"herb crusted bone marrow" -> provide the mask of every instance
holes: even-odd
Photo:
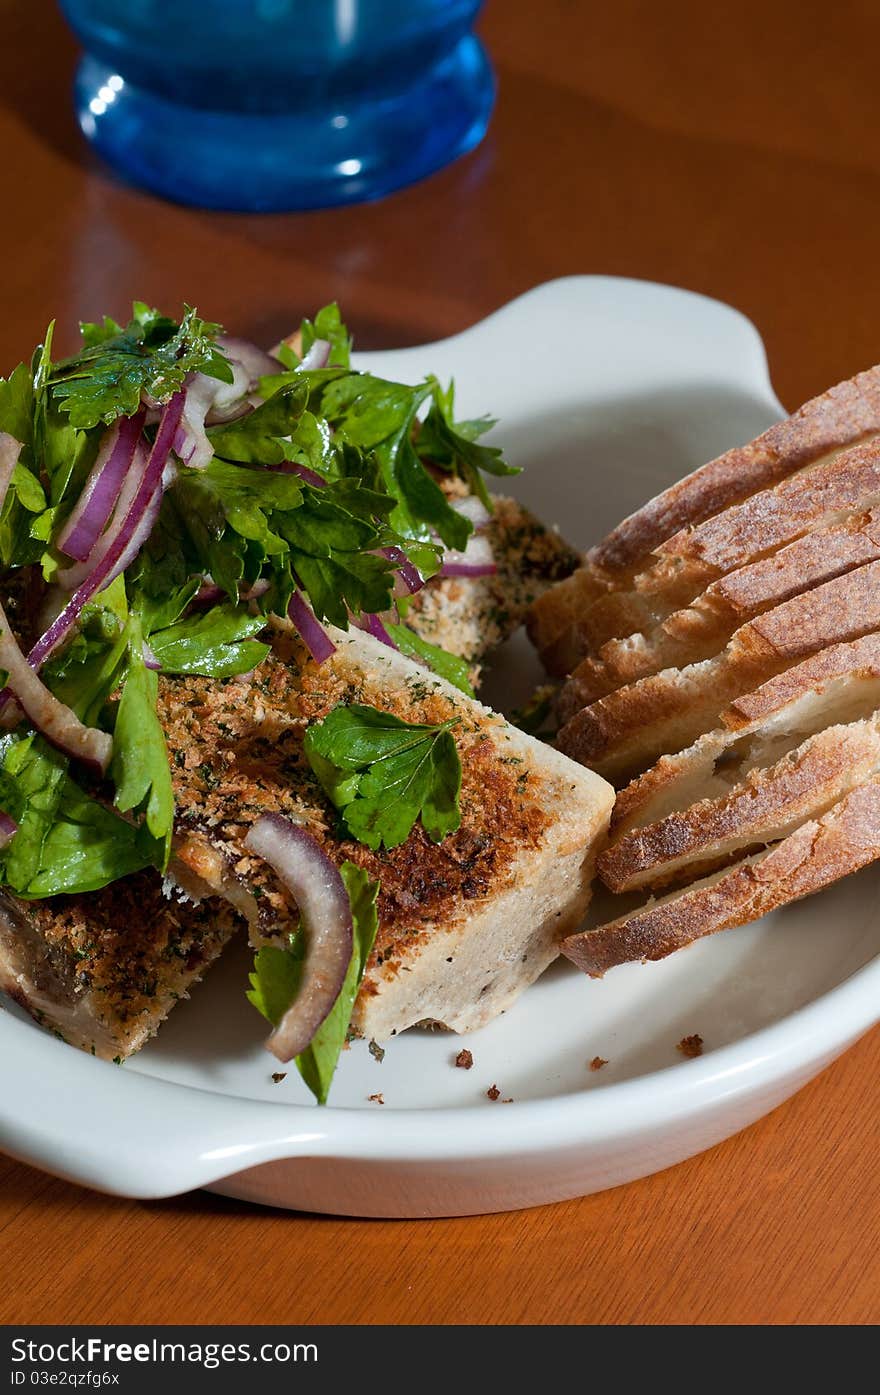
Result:
[[[172,745],[187,751],[185,763],[174,771],[180,825],[178,856],[219,895],[228,894],[230,871],[252,894],[252,934],[260,939],[264,923],[278,923],[264,908],[286,897],[271,869],[247,854],[246,831],[267,809],[309,829],[337,864],[349,859],[378,883],[378,933],[351,1022],[357,1035],[381,1040],[427,1020],[460,1031],[474,1030],[505,1009],[556,958],[562,936],[581,921],[589,900],[594,856],[610,815],[612,795],[609,785],[369,637],[354,632],[334,636],[336,651],[328,663],[316,667],[289,632],[276,635],[272,654],[251,681],[251,697],[236,683],[208,686],[201,679],[169,680],[159,702]],[[459,826],[437,840],[426,830],[424,812],[401,842],[371,847],[355,838],[329,807],[306,754],[307,733],[320,732],[334,714],[351,710],[365,704],[400,721],[438,729],[447,724],[460,758]]]

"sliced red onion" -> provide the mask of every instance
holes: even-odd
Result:
[[[230,360],[234,375],[237,367],[242,369],[247,381],[246,386],[249,391],[255,389],[261,377],[277,375],[281,371],[277,360],[250,341],[240,338],[225,335],[219,337],[217,342],[226,357]],[[217,407],[229,405],[234,384],[222,384],[225,391],[217,400]]]
[[[222,601],[226,595],[223,589],[214,582],[212,578],[207,575],[193,599],[193,604],[200,605],[211,605]]]
[[[466,578],[476,578],[497,574],[497,568],[496,564],[474,564],[454,562],[444,564],[438,575],[442,578],[451,578],[455,577]]]
[[[209,606],[220,603],[228,599],[227,593],[211,579],[207,577],[190,603],[197,606]],[[239,592],[239,601],[249,601],[258,599],[267,592],[271,584],[268,578],[260,578],[250,588]]]
[[[303,464],[296,462],[285,462],[287,467],[284,472],[298,475],[305,482],[317,488],[325,488],[327,481],[323,477]],[[279,467],[269,467],[277,471]]]
[[[75,625],[83,608],[97,592],[110,583],[134,558],[149,535],[159,513],[169,457],[184,405],[184,392],[178,391],[164,407],[154,442],[130,506],[124,516],[120,508],[118,526],[115,517],[108,530],[99,541],[100,546],[106,539],[106,546],[100,559],[74,593],[62,612],[32,649],[28,657],[28,664],[36,670],[65,639]]]
[[[359,627],[382,643],[396,650],[397,646],[378,615],[370,613],[365,613],[360,618]]]
[[[142,641],[142,654],[145,667],[152,671],[161,671],[162,666],[159,660],[146,640]]]
[[[336,647],[317,618],[303,594],[295,589],[289,603],[288,616],[297,629],[313,660],[319,665],[326,661],[335,652]]]
[[[0,850],[4,849],[10,842],[18,830],[18,825],[9,815],[4,812],[0,811]]]
[[[279,372],[277,362],[254,345],[245,340],[224,336],[217,339],[232,371],[232,381],[228,383],[202,374],[195,374],[187,386],[182,421],[174,442],[174,450],[185,465],[197,469],[204,468],[213,456],[213,449],[206,433],[206,426],[234,420],[248,413],[254,405],[260,405],[262,398],[253,396],[261,377]]]
[[[71,566],[59,569],[57,576],[58,583],[68,591],[74,591],[84,582],[109,551],[120,528],[127,515],[137,493],[147,465],[148,451],[145,443],[139,442],[136,448],[131,468],[123,484],[108,527],[97,540],[95,545],[86,559]]]
[[[321,339],[315,339],[310,348],[303,357],[296,371],[310,371],[322,369],[327,365],[332,347],[329,341]],[[277,372],[277,366],[273,371]]]
[[[392,546],[380,550],[384,556],[393,563],[403,586],[406,594],[415,594],[424,587],[425,582],[418,570],[408,559],[402,549],[396,546]]]
[[[307,830],[274,813],[260,815],[245,839],[246,849],[269,864],[292,894],[301,916],[306,946],[299,992],[266,1044],[281,1062],[288,1062],[305,1050],[331,1011],[345,982],[353,948],[353,927],[350,900],[337,867]]]
[[[463,498],[451,501],[450,506],[454,511],[471,521],[476,532],[487,526],[491,520],[491,514],[477,495],[469,495]]]
[[[18,441],[10,434],[4,431],[0,431],[0,511],[2,509],[11,480],[22,449],[22,443]]]
[[[487,538],[474,533],[468,541],[466,549],[461,553],[450,549],[444,554],[443,563],[439,574],[443,577],[476,577],[494,574],[497,570],[491,546]]]
[[[102,773],[106,772],[112,750],[112,739],[107,733],[84,725],[69,707],[59,701],[43,683],[23,654],[15,638],[3,609],[0,604],[0,665],[8,674],[8,688],[27,717],[49,742],[69,756],[84,761]]]
[[[120,419],[103,436],[97,458],[80,496],[56,541],[59,550],[82,563],[86,561],[109,520],[131,467],[144,425],[146,413],[143,409],[133,416]]]
[[[180,422],[173,441],[173,449],[183,463],[192,469],[204,469],[213,457],[214,451],[205,429],[206,418],[214,403],[217,388],[230,386],[198,373],[187,385],[184,391],[185,397]]]

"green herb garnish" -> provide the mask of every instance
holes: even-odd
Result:
[[[68,774],[68,761],[33,732],[27,736],[9,735],[0,742],[2,773],[0,792],[4,809],[15,817],[19,828],[6,851],[0,870],[3,882],[22,898],[41,898],[59,894],[91,891],[148,866],[156,857],[151,837],[86,795]]]
[[[106,316],[102,324],[82,324],[84,346],[77,355],[54,365],[50,379],[54,403],[67,413],[72,426],[87,429],[136,413],[140,406],[143,393],[162,403],[183,387],[188,375],[197,371],[226,382],[233,382],[232,370],[215,342],[221,327],[201,320],[194,309],[187,307],[179,324],[141,302],[134,302],[132,320],[124,327]]]
[[[164,733],[157,717],[158,674],[146,667],[143,654],[143,632],[138,615],[133,615],[129,621],[129,649],[127,673],[118,706],[114,731],[111,773],[116,783],[116,807],[122,812],[143,811],[146,826],[153,838],[164,844],[162,868],[167,864],[174,816],[174,802],[168,754]]]
[[[431,840],[437,843],[460,826],[461,764],[451,731],[458,719],[435,725],[412,724],[370,706],[355,704],[335,707],[323,721],[308,728],[305,738],[305,753],[326,794],[340,811],[344,825],[351,836],[372,849],[397,847],[406,840],[418,818]]]
[[[341,1052],[347,1039],[353,1008],[378,929],[376,902],[379,886],[364,870],[346,860],[339,869],[351,903],[353,930],[353,952],[344,983],[333,1008],[308,1047],[295,1061],[301,1076],[320,1104],[325,1104]],[[299,989],[305,948],[302,928],[294,933],[288,947],[266,945],[256,953],[248,999],[275,1028],[295,1000]]]

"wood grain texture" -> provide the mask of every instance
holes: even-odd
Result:
[[[79,316],[123,311],[133,294],[173,307],[186,297],[242,333],[270,341],[325,298],[340,298],[364,348],[418,342],[459,330],[534,283],[572,272],[604,272],[673,282],[738,304],[762,329],[779,395],[793,405],[879,358],[880,283],[874,273],[880,205],[880,120],[874,68],[880,37],[880,10],[853,0],[831,7],[808,0],[746,1],[722,11],[688,0],[619,0],[612,6],[543,0],[493,0],[483,23],[501,75],[498,111],[482,149],[425,184],[364,208],[296,216],[213,215],[167,206],[117,183],[81,145],[67,101],[75,50],[52,7],[0,0],[6,62],[0,100],[0,138],[7,195],[0,227],[3,273],[0,370],[7,370],[57,315],[63,349]],[[880,1195],[878,1097],[880,1034],[876,1032],[793,1101],[741,1136],[674,1170],[608,1194],[527,1213],[441,1222],[358,1222],[262,1212],[203,1195],[148,1205],[98,1197],[0,1159],[0,1321],[231,1321],[698,1323],[871,1323],[880,1320]]]

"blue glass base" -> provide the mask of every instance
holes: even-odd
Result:
[[[476,38],[468,34],[433,69],[419,74],[418,84],[401,92],[372,98],[366,93],[344,104],[269,115],[214,111],[178,104],[125,82],[104,63],[88,56],[82,60],[76,77],[75,96],[80,125],[94,148],[128,179],[180,203],[225,210],[276,211],[315,208],[374,199],[428,175],[478,144],[485,132],[494,102],[495,80],[485,50]]]

